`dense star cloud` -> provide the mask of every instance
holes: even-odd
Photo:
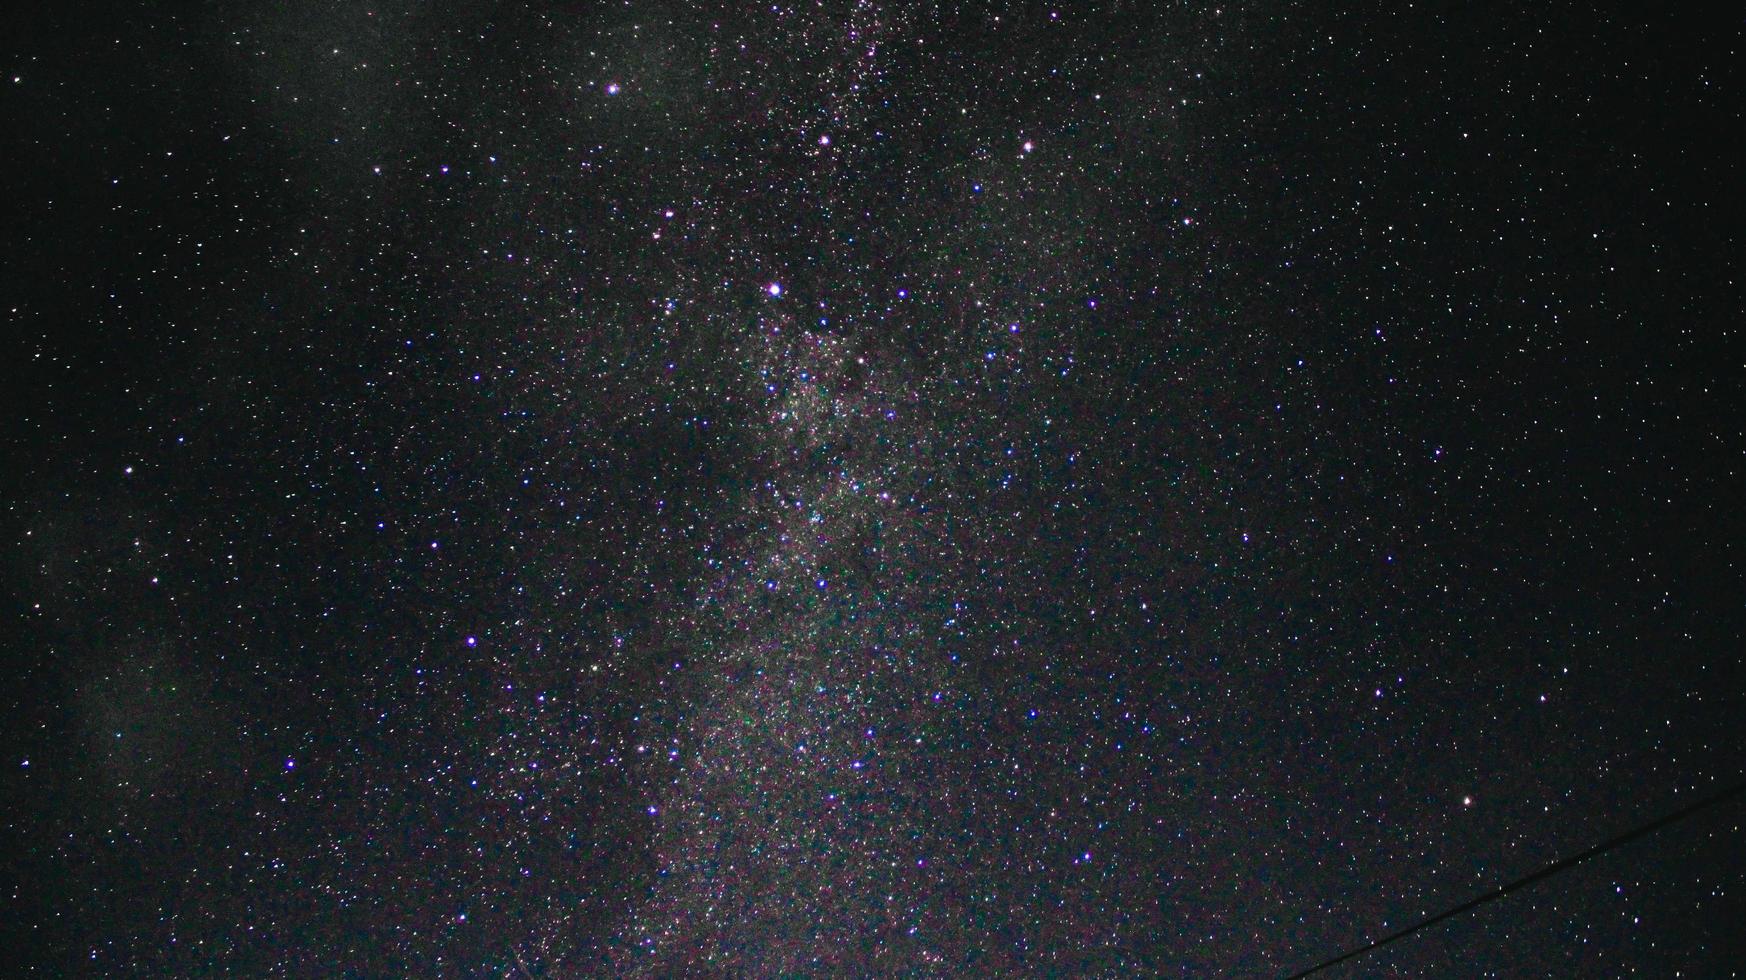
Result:
[[[4,507],[6,896],[19,972],[50,976],[1182,976],[1289,975],[1740,779],[1742,460],[1737,223],[1738,25],[1555,8],[1487,16],[1416,9],[1355,14],[1308,5],[949,6],[841,0],[796,5],[315,3],[15,13],[2,45],[11,220],[1,250],[8,345],[0,494]],[[1746,848],[1739,805],[1720,807],[1345,967],[1350,975],[1721,975],[1740,961]]]

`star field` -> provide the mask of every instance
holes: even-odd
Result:
[[[0,451],[8,924],[21,976],[1279,976],[1303,969],[1740,780],[1745,580],[1737,231],[1738,27],[1656,11],[1342,11],[1317,5],[678,5],[318,3],[32,11],[0,35],[12,218],[0,252],[8,362]],[[1746,848],[1739,805],[1719,807],[1327,975],[1724,976],[1739,968]]]

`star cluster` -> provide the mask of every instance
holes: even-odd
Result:
[[[1418,8],[1360,14],[1306,5],[767,4],[423,5],[322,1],[194,10],[36,11],[3,44],[16,216],[2,246],[9,361],[0,493],[6,633],[7,913],[34,975],[546,976],[1183,976],[1287,974],[1468,898],[1739,778],[1742,496],[1736,223],[1724,219],[1740,166],[1720,149],[1738,127],[1737,27],[1548,7],[1481,18]],[[1380,951],[1350,974],[1714,975],[1739,959],[1743,840],[1734,806]]]

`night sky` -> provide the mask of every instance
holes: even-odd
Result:
[[[3,360],[0,382],[0,825],[7,971],[48,976],[1276,976],[1308,967],[1740,780],[1746,755],[1746,439],[1740,274],[1741,20],[1547,3],[1513,14],[1454,5],[1039,5],[427,3],[308,1],[31,7],[0,22]],[[1746,807],[1735,801],[1328,973],[1332,976],[1723,976],[1746,959]]]

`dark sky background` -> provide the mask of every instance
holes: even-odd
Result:
[[[0,480],[4,957],[40,976],[1277,976],[1315,963],[1737,781],[1742,773],[1746,427],[1740,401],[1740,17],[1706,21],[1651,3],[1614,15],[1580,3],[1481,13],[1466,5],[1011,5],[449,3],[35,4],[0,23],[0,132],[5,132]],[[1735,802],[1332,972],[1344,976],[1719,976],[1746,957],[1746,816]]]

